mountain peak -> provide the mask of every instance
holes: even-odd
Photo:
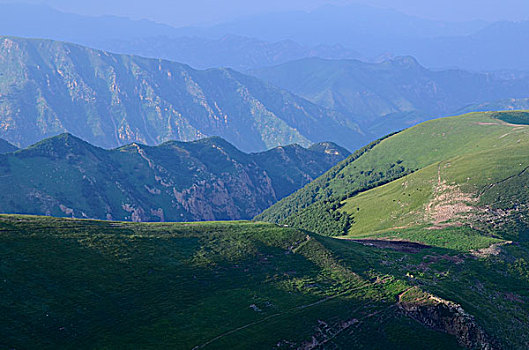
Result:
[[[77,155],[84,154],[87,152],[103,151],[103,150],[69,133],[63,133],[56,136],[45,139],[21,151],[21,155],[29,155],[33,156],[38,155],[55,158],[66,158],[70,155],[74,154]]]

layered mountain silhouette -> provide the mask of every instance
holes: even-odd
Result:
[[[454,115],[466,111],[513,109],[524,105],[512,105],[507,101],[526,98],[529,91],[529,79],[524,75],[504,75],[488,73],[475,73],[457,69],[443,70],[429,70],[412,57],[406,56],[387,60],[377,63],[367,63],[356,60],[328,60],[313,58],[295,61],[272,67],[251,71],[255,76],[302,96],[313,102],[337,111],[349,117],[351,121],[359,124],[364,132],[377,138],[389,133],[403,129],[422,121],[442,116]],[[505,100],[502,106],[493,101]]]
[[[64,134],[45,140],[25,149],[0,156],[0,212],[136,221],[182,221],[250,219],[280,199],[297,190],[320,175],[349,154],[345,149],[328,142],[314,145],[308,149],[295,145],[276,148],[266,152],[249,154],[242,152],[223,139],[215,137],[188,143],[171,141],[156,147],[150,147],[136,143],[111,150],[96,147],[70,134]]]

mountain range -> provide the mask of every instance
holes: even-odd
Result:
[[[221,138],[215,137],[187,143],[181,142],[168,142],[156,147],[151,147],[135,143],[112,150],[106,150],[91,145],[69,134],[64,134],[43,141],[14,153],[7,153],[10,149],[0,142],[0,159],[0,212],[114,220],[143,221],[185,221],[250,219],[280,199],[292,193],[320,175],[348,155],[347,151],[332,143],[319,143],[307,149],[297,145],[275,148],[266,152],[249,154],[243,153]]]
[[[150,21],[68,14],[40,5],[0,4],[0,35],[0,55],[0,349],[300,349],[493,350],[529,348],[529,112],[526,22],[502,23],[432,21],[368,6],[323,6],[308,12],[269,13],[202,27],[175,28]],[[474,70],[501,69],[495,72],[424,68],[418,61],[431,67],[459,66]],[[385,59],[363,62],[353,58],[373,56],[389,51]],[[53,40],[19,38],[12,35],[46,37]],[[108,49],[115,54],[79,44]]]
[[[316,58],[310,58],[289,62],[281,65],[249,71],[253,75],[305,98],[317,104],[340,112],[359,125],[364,133],[372,135],[373,139],[435,117],[459,114],[464,111],[512,109],[507,103],[504,108],[493,101],[525,99],[529,92],[529,79],[524,75],[500,75],[489,73],[475,73],[456,69],[444,70],[429,70],[412,57],[399,57],[378,63],[368,63],[356,60],[327,60]]]
[[[528,59],[529,51],[517,43],[528,41],[528,21],[509,22],[505,21],[490,23],[479,21],[455,22],[435,21],[406,15],[390,9],[385,9],[356,4],[346,5],[327,5],[308,12],[285,12],[264,14],[231,21],[206,28],[191,28],[185,31],[186,35],[219,37],[228,34],[242,35],[268,41],[275,41],[287,39],[311,46],[323,43],[343,45],[361,53],[365,57],[375,58],[388,53],[394,56],[413,56],[428,67],[445,69],[454,67],[474,71],[486,71],[506,69],[529,70]]]
[[[161,36],[140,38],[133,40],[116,39],[112,40],[103,40],[92,45],[104,50],[116,53],[131,54],[147,57],[160,58],[180,62],[184,62],[195,68],[202,69],[214,67],[229,67],[241,71],[259,67],[270,66],[308,57],[318,57],[332,59],[358,59],[363,57],[360,53],[338,44],[332,45],[303,45],[291,40],[283,40],[275,42],[270,42],[237,35],[227,35],[220,38],[204,38],[196,36],[180,37]]]
[[[93,144],[104,147],[115,147],[134,142],[154,145],[171,140],[191,141],[207,136],[220,136],[244,151],[262,151],[280,145],[295,143],[307,146],[317,142],[331,140],[351,149],[358,147],[365,141],[357,126],[339,113],[323,108],[290,93],[230,69],[195,70],[186,65],[163,60],[113,54],[63,42],[0,37],[0,137],[18,146],[23,147],[63,132],[69,132]]]
[[[52,39],[62,41],[69,41],[84,44],[88,44],[103,39],[134,39],[140,37],[167,35],[176,35],[177,31],[175,27],[146,20],[133,20],[128,18],[115,16],[87,16],[59,11],[43,4],[4,2],[0,4],[0,35],[6,35],[35,38]]]
[[[331,141],[352,150],[388,133],[400,130],[428,119],[475,110],[495,110],[506,101],[523,101],[529,90],[529,78],[524,74],[473,73],[460,70],[429,70],[410,57],[401,57],[377,63],[367,63],[356,60],[331,60],[311,58],[294,61],[272,67],[249,71],[252,76],[229,69],[196,70],[186,65],[169,61],[114,54],[63,42],[2,37],[0,43],[0,137],[19,147],[25,147],[44,138],[67,132],[82,138],[95,145],[108,148],[117,147],[133,142],[154,145],[171,140],[190,141],[209,136],[220,136],[245,152],[262,151],[281,145],[296,143],[306,147],[318,142]]]
[[[508,70],[529,70],[527,49],[517,43],[526,41],[528,22],[500,22],[490,23],[481,21],[459,22],[436,21],[410,16],[391,10],[355,4],[343,6],[324,6],[309,12],[281,12],[241,18],[214,25],[177,28],[147,20],[132,20],[127,18],[111,16],[93,17],[62,12],[43,5],[29,4],[1,3],[0,8],[0,34],[6,35],[67,41],[124,54],[134,54],[183,62],[197,68],[231,67],[237,69],[261,68],[266,65],[279,64],[290,60],[316,56],[323,58],[360,58],[373,60],[381,56],[413,56],[428,67],[445,68],[457,67],[473,71]]]

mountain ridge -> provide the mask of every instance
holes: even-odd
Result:
[[[245,151],[260,151],[282,144],[299,143],[305,146],[331,139],[352,149],[362,142],[362,136],[357,127],[338,113],[325,109],[292,94],[230,69],[195,70],[184,64],[124,55],[116,55],[73,44],[44,40],[31,40],[0,37],[0,67],[4,73],[0,80],[0,106],[5,112],[0,117],[1,137],[20,146],[26,146],[43,138],[69,131],[95,144],[109,148],[135,141],[148,144],[158,144],[164,141],[176,139],[187,141],[213,135],[221,136]],[[356,133],[358,139],[350,138],[351,132]]]
[[[325,107],[336,110],[347,116],[354,122],[360,125],[361,129],[375,139],[389,133],[407,128],[420,122],[438,117],[454,115],[461,111],[472,112],[472,106],[476,106],[476,111],[485,109],[481,105],[497,100],[525,98],[529,87],[529,80],[525,77],[504,77],[489,73],[474,73],[458,69],[440,70],[427,69],[412,56],[402,56],[376,63],[368,63],[357,60],[332,60],[317,58],[307,58],[272,67],[249,71],[249,73]],[[490,110],[497,110],[495,105],[491,105]]]
[[[316,144],[312,150],[296,145],[284,146],[261,153],[244,153],[221,137],[212,137],[190,142],[167,142],[157,146],[150,146],[134,143],[109,150],[94,146],[69,133],[65,133],[42,141],[27,148],[0,157],[0,170],[2,174],[0,212],[48,215],[68,217],[127,220],[132,221],[182,221],[242,219],[249,219],[281,198],[301,187],[347,156],[346,150],[332,143]]]

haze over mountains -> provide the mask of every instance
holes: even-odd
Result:
[[[367,63],[356,60],[326,60],[317,58],[303,59],[272,67],[249,71],[253,75],[305,98],[319,105],[338,111],[360,125],[364,133],[371,135],[372,139],[406,128],[419,122],[437,117],[460,114],[462,111],[514,109],[525,105],[503,103],[505,108],[499,108],[497,101],[509,99],[523,99],[529,95],[529,79],[523,75],[505,76],[483,73],[473,73],[457,69],[443,70],[428,70],[412,57],[407,56],[388,60],[378,63]]]
[[[360,5],[368,0],[293,0],[244,1],[96,0],[89,2],[62,0],[26,0],[39,5],[0,2],[0,347],[8,349],[74,348],[79,349],[315,349],[476,350],[529,349],[529,110],[529,92],[528,5],[520,0],[483,0],[423,2],[416,0],[369,0],[380,7]],[[78,13],[66,13],[45,6],[44,2]]]
[[[146,20],[132,20],[116,16],[93,17],[65,13],[42,5],[7,3],[0,3],[0,34],[7,35],[64,40],[103,49],[115,49],[121,53],[136,54],[179,61],[198,68],[227,66],[238,69],[263,67],[268,64],[278,64],[289,58],[295,59],[317,55],[324,58],[356,58],[361,57],[374,59],[384,54],[399,55],[412,55],[428,67],[456,67],[472,70],[490,70],[509,69],[529,70],[529,52],[524,46],[516,44],[527,40],[527,22],[503,22],[491,23],[480,21],[454,22],[424,19],[403,14],[396,11],[363,5],[329,6],[318,7],[309,12],[303,11],[280,12],[244,17],[215,25],[176,28]],[[224,39],[227,35],[248,37],[245,42]],[[283,46],[280,57],[272,58],[278,46]],[[286,44],[283,40],[292,40],[298,44]]]

